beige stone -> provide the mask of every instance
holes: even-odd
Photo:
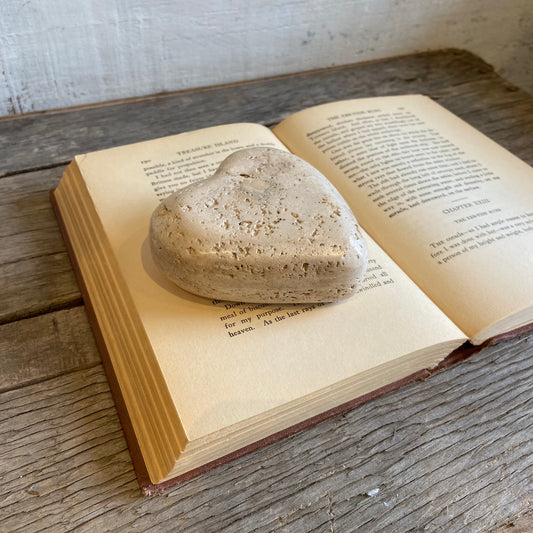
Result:
[[[367,248],[354,215],[340,194],[322,174],[303,160],[287,152],[270,148],[255,148],[237,151],[225,159],[212,177],[195,183],[177,191],[161,203],[152,216],[150,234],[152,253],[156,264],[178,286],[195,294],[214,299],[254,302],[329,302],[344,299],[354,294],[360,287],[367,266]]]

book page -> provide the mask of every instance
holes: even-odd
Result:
[[[283,122],[273,130],[293,152],[307,160],[328,176],[347,200],[361,224],[401,267],[470,338],[474,337],[497,321],[531,307],[533,303],[533,280],[531,259],[533,255],[533,169],[473,128],[425,96],[411,96],[374,98],[332,103],[302,111]]]
[[[464,341],[465,337],[407,277],[373,241],[369,239],[370,263],[363,290],[351,299],[333,304],[274,305],[210,300],[185,292],[162,276],[152,261],[148,240],[150,216],[162,197],[174,189],[211,174],[224,157],[243,146],[266,145],[285,148],[267,128],[249,123],[217,127],[149,142],[88,154],[77,158],[80,169],[145,329],[189,440],[199,439],[268,411],[316,394],[349,378],[435,344],[450,343],[450,349]],[[394,368],[379,378],[385,385],[414,372],[407,360],[400,371]],[[439,363],[442,353],[425,362],[430,366]]]

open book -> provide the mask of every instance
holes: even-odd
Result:
[[[425,96],[409,95],[337,102],[306,109],[281,122],[273,131],[256,124],[231,124],[78,156],[69,165],[53,197],[97,334],[140,480],[148,492],[193,475],[357,402],[394,387],[443,362],[448,354],[469,340],[474,345],[533,322],[533,169]],[[328,177],[346,199],[366,233],[370,263],[362,291],[348,300],[333,304],[273,305],[208,300],[189,294],[165,279],[154,267],[147,240],[150,216],[160,201],[177,188],[210,175],[230,152],[253,146],[270,146],[289,150],[308,161]]]

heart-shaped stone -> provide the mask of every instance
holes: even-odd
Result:
[[[226,158],[212,177],[192,184],[174,193],[161,203],[152,215],[150,233],[151,248],[155,263],[172,281],[185,290],[211,299],[278,303],[329,302],[344,299],[355,293],[360,287],[367,266],[367,248],[354,215],[340,194],[319,171],[293,154],[272,148],[253,148],[238,151]]]

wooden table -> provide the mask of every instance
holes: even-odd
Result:
[[[263,531],[491,531],[517,520],[524,530],[533,525],[524,514],[533,512],[533,334],[487,348],[466,362],[369,403],[199,477],[158,496],[148,498],[141,495],[75,279],[49,202],[48,191],[55,187],[67,163],[75,154],[227,122],[250,121],[271,125],[303,107],[339,99],[403,93],[425,93],[533,165],[533,98],[502,80],[488,64],[463,51],[449,50],[214,88],[188,91],[102,105],[0,119],[0,207],[2,242],[0,253],[1,376],[0,381],[0,531],[9,531]]]

